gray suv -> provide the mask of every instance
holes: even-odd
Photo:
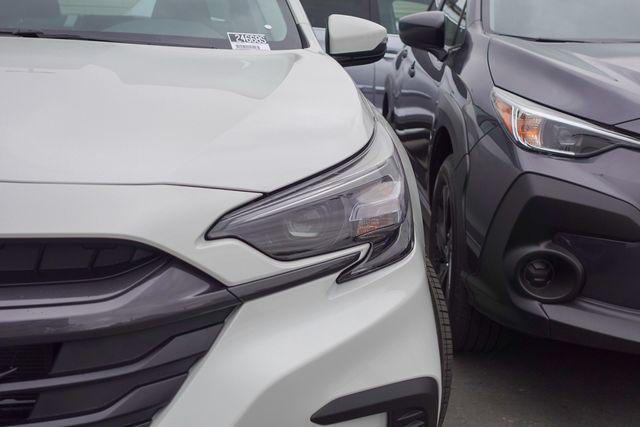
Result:
[[[400,36],[407,46],[398,56],[397,66],[389,76],[384,113],[394,128],[406,134],[417,130],[428,138],[405,140],[405,146],[412,161],[429,224],[429,254],[443,286],[451,320],[455,351],[488,351],[502,342],[503,326],[531,334],[586,345],[640,354],[640,170],[640,26],[640,2],[636,0],[439,0],[434,10],[403,17],[399,24]]]

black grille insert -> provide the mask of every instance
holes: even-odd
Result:
[[[47,283],[84,281],[94,279],[100,279],[119,274],[127,271],[160,256],[158,252],[143,245],[130,242],[97,239],[89,240],[0,240],[0,286],[26,284],[43,284]]]
[[[102,240],[6,240],[0,240],[0,399],[0,427],[27,425],[114,427],[142,425],[149,422],[155,413],[172,399],[195,362],[209,350],[227,318],[240,302],[224,285],[165,253],[134,242]]]
[[[0,383],[12,381],[19,381],[28,380],[48,375],[52,368],[57,350],[57,346],[53,345],[27,345],[12,347],[0,348]]]
[[[19,395],[17,396],[10,396],[0,397],[0,426],[7,426],[27,421],[37,401],[37,396],[33,395]]]

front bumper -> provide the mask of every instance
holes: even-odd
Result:
[[[313,273],[314,280],[296,278],[295,287],[275,287],[276,293],[265,292],[261,285],[275,276],[293,277],[295,273],[345,257],[361,256],[361,249],[289,263],[278,262],[235,240],[205,241],[202,234],[218,216],[258,196],[250,193],[166,186],[115,186],[16,184],[0,184],[0,197],[13,201],[0,212],[0,240],[75,239],[119,240],[143,245],[161,253],[168,264],[114,292],[99,294],[98,289],[111,289],[104,280],[92,281],[96,298],[83,299],[81,290],[60,294],[61,305],[46,297],[61,310],[46,316],[42,304],[0,307],[0,323],[14,324],[12,345],[53,342],[71,356],[74,348],[84,355],[86,367],[67,365],[67,371],[51,380],[49,371],[37,373],[40,377],[21,380],[19,391],[10,377],[0,378],[0,403],[16,397],[16,390],[42,409],[6,425],[53,426],[91,425],[96,426],[148,425],[164,427],[243,426],[270,425],[298,427],[313,424],[310,417],[328,404],[356,393],[418,379],[428,379],[439,388],[441,372],[436,326],[425,271],[420,229],[414,251],[400,263],[338,286],[334,270]],[[358,414],[355,420],[335,424],[349,426],[388,426],[387,412],[396,414],[404,409],[402,404]],[[60,398],[65,408],[39,400],[41,390],[51,390],[51,398],[66,387],[75,398]],[[437,419],[439,389],[424,402],[430,420]],[[151,329],[162,331],[154,345],[145,333]],[[110,358],[119,352],[132,354],[113,363]],[[171,332],[168,326],[184,322],[190,323]],[[107,360],[100,365],[87,362],[97,357]],[[133,338],[121,341],[122,333]],[[145,375],[136,376],[138,367]],[[145,374],[161,372],[152,378]]]
[[[639,181],[632,171],[640,157],[638,152],[621,149],[584,161],[560,160],[514,148],[512,166],[500,168],[506,177],[514,177],[496,209],[484,241],[475,273],[468,275],[467,282],[473,304],[481,311],[498,322],[524,332],[580,344],[629,352],[640,352],[640,292],[637,287],[638,264],[636,260],[640,238]],[[549,293],[559,282],[552,282],[547,291],[533,290],[534,296],[522,282],[522,264],[534,259],[555,259],[575,266],[575,282],[570,282],[570,292]],[[509,141],[497,141],[508,147]]]
[[[440,365],[435,326],[427,284],[423,275],[424,264],[420,251],[415,250],[409,258],[387,269],[341,285],[335,284],[336,274],[244,304],[233,316],[209,353],[195,369],[174,401],[157,419],[154,427],[193,426],[244,426],[271,425],[296,427],[317,425],[310,421],[312,414],[336,399],[373,388],[421,377],[440,379]],[[386,414],[380,414],[336,425],[345,426],[387,426]]]

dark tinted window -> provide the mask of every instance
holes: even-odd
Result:
[[[370,0],[300,0],[303,5],[313,27],[325,28],[330,14],[338,14],[354,16],[370,20],[377,20],[371,16],[370,4]]]
[[[390,34],[398,34],[398,29],[397,22],[404,16],[429,10],[434,0],[377,0],[379,11],[380,23],[385,26]]]
[[[445,26],[446,30],[446,43],[449,47],[463,42],[464,33],[466,29],[466,0],[445,0],[442,9],[446,16]]]

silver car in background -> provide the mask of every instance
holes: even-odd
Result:
[[[376,22],[384,26],[388,32],[387,53],[383,59],[374,64],[348,67],[347,70],[363,93],[378,109],[382,110],[385,88],[385,78],[393,69],[397,54],[402,50],[403,44],[398,35],[398,20],[407,15],[428,10],[435,0],[301,0],[318,39],[323,46],[325,42],[325,30],[328,16],[332,14],[338,14],[354,16]]]

